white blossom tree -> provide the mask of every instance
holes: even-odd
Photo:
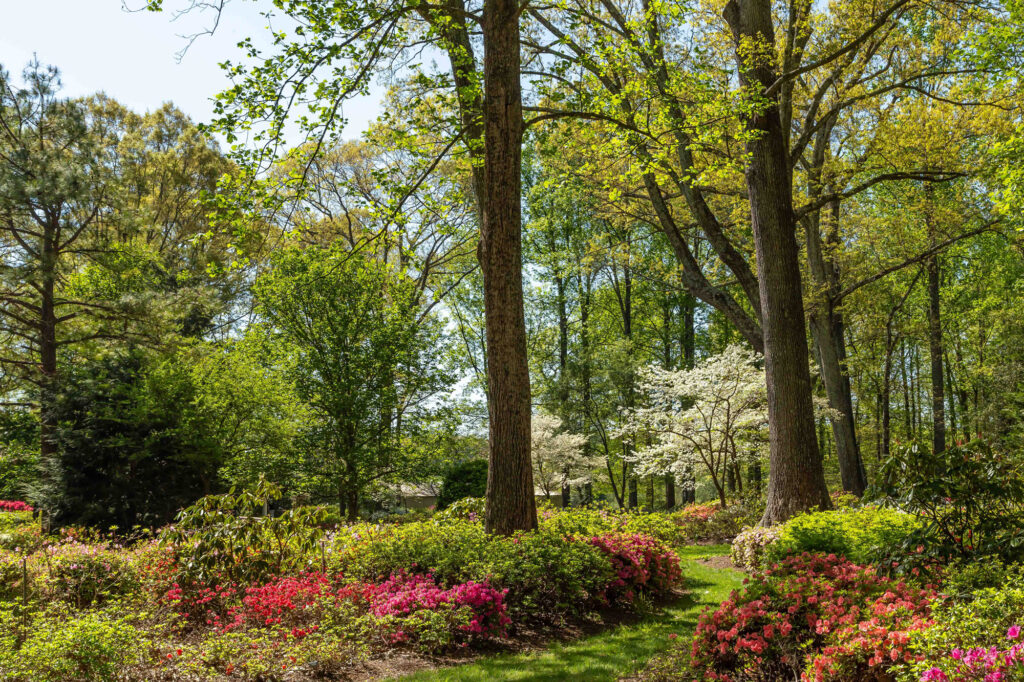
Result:
[[[585,453],[586,436],[562,431],[562,421],[557,417],[546,414],[538,414],[533,416],[531,424],[533,472],[535,485],[549,498],[554,490],[560,492],[563,488],[588,482],[591,478],[591,471],[597,463],[597,459]]]
[[[757,457],[766,451],[768,422],[766,385],[763,369],[758,367],[759,355],[738,345],[731,345],[718,355],[708,358],[690,370],[667,370],[652,366],[641,370],[639,376],[639,389],[644,398],[642,405],[625,413],[620,435],[633,440],[636,447],[631,457],[639,475],[670,473],[679,476],[696,467],[703,467],[710,476],[722,506],[726,506],[725,487],[727,469],[742,459]]]

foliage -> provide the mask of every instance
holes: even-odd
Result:
[[[486,501],[484,497],[463,497],[448,505],[434,515],[437,520],[456,519],[463,519],[471,521],[475,521],[484,518]],[[411,519],[417,521],[426,520],[424,519]]]
[[[445,473],[437,501],[437,510],[444,510],[459,501],[468,498],[483,499],[486,492],[488,464],[486,460],[470,460],[454,465]]]
[[[179,374],[156,371],[151,356],[138,349],[67,367],[60,380],[53,413],[59,424],[56,438],[59,475],[46,503],[53,511],[57,525],[92,524],[102,527],[114,524],[127,531],[136,525],[158,526],[171,520],[178,509],[191,503],[214,484],[223,453],[213,436],[190,430],[184,420],[193,394],[192,386]]]
[[[350,521],[357,518],[360,497],[369,484],[406,473],[417,464],[409,458],[417,449],[408,446],[438,412],[429,399],[450,385],[450,378],[441,372],[435,350],[441,334],[439,320],[428,310],[415,281],[388,263],[349,250],[340,242],[326,248],[290,246],[274,253],[272,268],[257,280],[254,291],[267,332],[289,358],[288,372],[299,396],[313,413],[305,435],[310,473],[323,481],[346,507]]]
[[[119,617],[112,611],[88,611],[79,614],[59,611],[34,618],[27,638],[19,647],[13,644],[19,627],[9,611],[0,611],[0,621],[4,634],[0,636],[0,668],[4,673],[4,679],[14,682],[27,682],[37,680],[80,680],[84,682],[104,682],[117,679],[126,666],[139,661],[147,643],[145,636],[127,618]]]
[[[682,536],[689,542],[730,541],[738,535],[744,527],[756,523],[761,515],[745,504],[734,504],[724,508],[715,502],[699,505],[690,505],[672,513],[671,519],[679,525]]]
[[[687,540],[680,535],[679,528],[668,515],[657,513],[647,513],[625,510],[615,510],[580,508],[565,509],[545,511],[541,513],[541,526],[546,530],[574,536],[588,536],[619,533],[628,534],[639,534],[649,536],[673,548],[680,548]]]
[[[804,679],[874,679],[869,676],[882,672],[906,655],[907,631],[924,627],[934,590],[919,588],[878,575],[873,568],[860,566],[833,555],[803,554],[789,558],[751,577],[743,591],[737,591],[716,610],[702,613],[691,648],[692,679],[763,680],[794,679],[804,674]]]
[[[920,527],[919,522],[911,515],[892,509],[866,506],[854,509],[849,508],[822,512],[810,512],[795,517],[782,525],[777,540],[767,547],[766,558],[770,561],[779,561],[787,556],[807,552],[840,555],[857,564],[876,564],[889,556],[893,548],[904,546]]]
[[[319,513],[316,508],[301,508],[287,511],[276,517],[265,514],[265,505],[281,496],[279,489],[271,483],[261,482],[251,491],[230,492],[223,495],[204,497],[192,506],[181,511],[173,524],[161,532],[161,543],[174,549],[178,564],[178,582],[183,585],[207,588],[217,582],[232,583],[262,580],[289,572],[308,570],[323,537]]]
[[[1024,558],[1024,472],[1020,458],[1000,451],[981,441],[948,447],[944,452],[936,453],[915,444],[896,449],[890,459],[884,463],[881,474],[886,483],[887,502],[921,519],[920,526],[895,548],[897,556],[904,556],[903,567],[919,565],[925,561],[947,562],[951,560],[992,556],[1011,562]]]

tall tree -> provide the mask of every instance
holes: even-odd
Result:
[[[218,126],[234,141],[242,130],[255,130],[253,149],[239,151],[250,167],[260,169],[282,142],[287,121],[296,121],[300,132],[314,143],[302,152],[315,157],[324,141],[338,133],[344,101],[366,90],[372,77],[387,70],[390,60],[424,42],[437,48],[449,59],[449,75],[422,72],[423,79],[446,89],[456,114],[441,126],[450,137],[440,155],[449,154],[459,141],[470,162],[480,234],[478,257],[483,275],[490,439],[487,529],[502,534],[537,526],[530,465],[530,390],[522,293],[520,178],[522,133],[519,4],[510,0],[485,0],[480,7],[469,8],[463,0],[451,0],[435,6],[416,2],[380,3],[348,2],[327,4],[296,0],[274,3],[298,28],[275,39],[276,54],[266,57],[253,50],[249,55],[260,58],[253,67],[227,65],[239,82],[220,97]],[[149,0],[148,8],[159,11],[163,0]],[[477,46],[483,49],[482,69],[474,53]],[[469,25],[480,30],[478,43]],[[304,171],[294,176],[301,183]]]

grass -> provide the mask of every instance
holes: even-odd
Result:
[[[741,584],[742,574],[733,570],[717,569],[697,563],[694,559],[728,554],[728,545],[688,547],[680,551],[687,593],[684,597],[636,623],[619,626],[586,638],[566,643],[555,643],[545,650],[518,654],[505,654],[485,658],[473,663],[444,669],[427,670],[400,678],[403,682],[477,682],[507,681],[537,682],[585,680],[589,682],[614,681],[634,673],[645,666],[647,661],[670,647],[672,633],[684,638],[695,629],[698,616],[705,606],[716,604],[726,599],[730,591]]]

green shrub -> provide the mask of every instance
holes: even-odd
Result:
[[[687,542],[729,541],[737,536],[744,527],[755,524],[760,518],[761,512],[745,504],[735,504],[722,509],[716,502],[697,505],[690,505],[674,512],[670,517],[678,525],[681,533]]]
[[[443,507],[443,510],[437,512],[436,516],[439,520],[460,519],[475,521],[483,518],[485,513],[486,501],[484,497],[465,497]]]
[[[287,511],[277,517],[262,514],[268,501],[280,498],[280,490],[271,484],[261,482],[254,490],[205,497],[179,513],[174,524],[161,532],[161,542],[175,551],[180,569],[177,578],[183,584],[209,585],[220,582],[243,582],[264,581],[273,576],[308,570],[319,558],[320,542],[324,535],[321,527],[323,516],[316,507],[302,507]]]
[[[540,513],[539,525],[546,530],[564,535],[591,536],[609,533],[623,533],[648,535],[672,546],[680,545],[686,539],[681,536],[678,527],[668,515],[656,513],[643,513],[625,510],[600,510],[585,508],[571,508]]]
[[[45,538],[41,532],[39,525],[34,520],[31,512],[2,512],[0,516],[0,549],[14,551],[22,553],[31,553],[42,547],[45,542]]]
[[[1024,581],[1018,579],[1001,588],[986,588],[973,592],[967,600],[949,600],[934,607],[931,616],[934,624],[924,630],[912,633],[908,648],[909,655],[923,659],[899,667],[896,679],[900,682],[918,682],[921,678],[921,673],[947,658],[952,649],[966,650],[975,647],[1001,647],[1007,645],[1007,632],[1010,626],[1024,624]]]
[[[119,673],[123,667],[137,660],[144,643],[143,635],[126,620],[103,612],[87,612],[82,614],[58,613],[33,618],[27,638],[20,647],[16,647],[15,634],[20,628],[13,614],[0,615],[0,627],[8,632],[0,641],[0,669],[4,674],[3,679],[15,682],[113,681],[120,678]]]
[[[957,558],[997,557],[1007,563],[1024,560],[1024,460],[1017,456],[995,450],[981,440],[951,447],[938,454],[916,444],[896,449],[883,466],[881,472],[887,503],[921,518],[921,524],[894,549],[894,556],[904,555],[907,568],[936,562],[942,566]]]
[[[131,594],[143,586],[139,555],[119,547],[109,548],[78,543],[64,543],[54,548],[47,561],[46,572],[39,578],[44,583],[47,596],[65,601],[79,608],[104,603],[114,598]]]
[[[458,500],[469,497],[478,498],[484,497],[486,492],[488,464],[486,460],[470,460],[455,465],[448,470],[443,479],[437,502],[437,509],[442,510]]]
[[[858,564],[877,563],[887,556],[891,548],[902,545],[919,527],[917,520],[910,515],[891,509],[868,506],[857,509],[849,508],[831,511],[806,513],[795,517],[782,525],[780,537],[766,548],[766,558],[770,561],[778,561],[788,556],[806,551],[844,556]]]
[[[481,523],[467,520],[442,518],[425,522],[379,527],[363,524],[347,528],[336,537],[331,567],[356,580],[379,581],[405,571],[432,574],[440,584],[448,586],[469,581],[486,582],[498,589],[508,589],[507,602],[513,612],[530,614],[580,612],[593,607],[611,578],[611,565],[598,549],[585,543],[568,540],[560,526],[544,525],[537,531],[506,537],[487,534]]]

